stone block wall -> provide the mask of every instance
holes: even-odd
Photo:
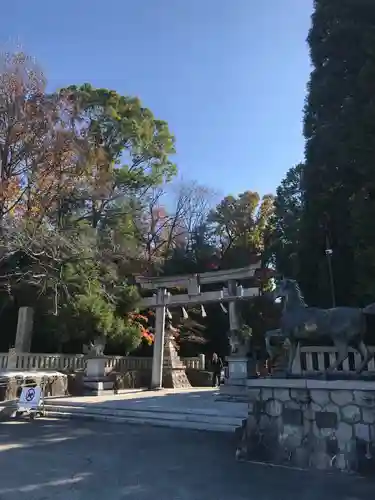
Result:
[[[108,385],[111,393],[113,389],[113,385],[116,379],[117,388],[118,390],[131,389],[148,388],[150,384],[151,374],[151,370],[129,370],[123,373],[112,371],[111,373],[100,379],[108,389]],[[68,393],[72,396],[81,396],[85,394],[85,376],[83,372],[80,372],[68,375]]]
[[[242,458],[278,464],[291,465],[303,468],[313,468],[327,470],[339,470],[364,473],[375,470],[375,382],[349,381],[335,381],[272,379],[248,380],[247,395],[249,403],[249,416],[244,424],[242,436],[237,455]]]
[[[45,396],[64,396],[68,394],[68,381],[67,376],[58,372],[10,372],[8,373],[4,372],[0,374],[0,402],[16,400],[20,396],[23,386],[27,386],[40,385],[44,388]]]
[[[113,384],[116,377],[119,390],[128,389],[148,388],[150,386],[151,376],[151,370],[129,370],[123,373],[113,371],[105,377],[106,379],[111,380]],[[186,369],[186,375],[192,387],[211,387],[212,378],[212,374],[209,372],[193,369]],[[82,396],[84,393],[84,373],[79,372],[77,373],[68,375],[68,393],[72,396]],[[172,382],[164,377],[164,381],[170,388]]]

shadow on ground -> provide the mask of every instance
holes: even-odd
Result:
[[[5,500],[15,499],[42,500],[110,499],[151,500],[295,500],[367,500],[375,494],[375,484],[367,480],[345,475],[330,475],[289,470],[235,462],[234,457],[235,444],[232,436],[224,434],[99,422],[37,420],[33,422],[4,422],[0,424],[0,499]]]

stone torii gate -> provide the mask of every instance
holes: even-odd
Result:
[[[178,307],[209,303],[228,302],[230,332],[234,332],[241,327],[238,309],[236,306],[238,301],[247,299],[259,295],[259,287],[244,288],[237,282],[254,277],[255,271],[261,267],[261,262],[246,267],[229,270],[214,271],[191,275],[152,277],[146,277],[140,276],[136,277],[136,282],[145,290],[157,292],[151,297],[142,298],[141,307],[155,309],[155,335],[151,382],[151,389],[160,389],[162,386],[164,341],[166,308]],[[201,292],[201,285],[215,284],[226,282],[227,286],[218,291]],[[185,289],[187,293],[173,295],[167,290],[171,288]]]

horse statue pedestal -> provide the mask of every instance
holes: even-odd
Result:
[[[365,343],[365,315],[375,313],[375,303],[363,308],[338,307],[326,310],[306,306],[297,282],[285,278],[278,285],[273,296],[284,300],[280,329],[266,332],[266,347],[272,359],[276,349],[282,363],[282,372],[287,367],[286,373],[276,373],[273,377],[247,381],[248,399],[248,418],[243,427],[242,438],[237,449],[236,457],[280,465],[323,470],[365,473],[375,468],[375,383],[366,379],[365,369],[373,356],[373,352]],[[335,351],[330,351],[327,367],[325,356],[319,352],[314,364],[312,356],[303,363],[300,355],[301,343],[318,344],[326,335],[334,345]],[[359,359],[355,364],[355,374],[345,374],[338,370],[349,357],[350,344],[354,344],[354,353]],[[276,347],[287,346],[288,356]],[[316,365],[323,369],[319,374]],[[271,340],[276,341],[276,346],[272,346]]]
[[[247,402],[247,390],[246,385],[248,378],[249,360],[246,356],[232,355],[226,358],[228,365],[226,378],[224,379],[224,383],[220,385],[219,393],[216,399],[219,401],[234,402]]]
[[[266,378],[247,381],[248,399],[249,404],[248,416],[236,454],[239,459],[254,460],[279,465],[332,471],[336,470],[350,472],[364,473],[373,469],[375,465],[375,383],[361,380],[344,381],[336,380],[328,381],[308,379],[278,379]]]
[[[227,356],[228,368],[228,376],[229,380],[234,381],[246,381],[248,377],[248,358],[245,356]]]

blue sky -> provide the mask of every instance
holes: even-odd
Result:
[[[97,86],[108,87],[125,94],[136,95],[160,118],[167,121],[177,140],[176,162],[184,179],[194,179],[224,194],[234,194],[248,189],[257,190],[262,194],[274,191],[287,169],[303,159],[302,111],[310,67],[306,38],[310,23],[312,0],[111,0],[66,0],[59,2],[40,0],[13,0],[2,5],[2,17],[10,21],[2,24],[0,43],[6,48],[21,44],[23,49],[35,56],[44,69],[51,89],[70,84],[89,82]]]

